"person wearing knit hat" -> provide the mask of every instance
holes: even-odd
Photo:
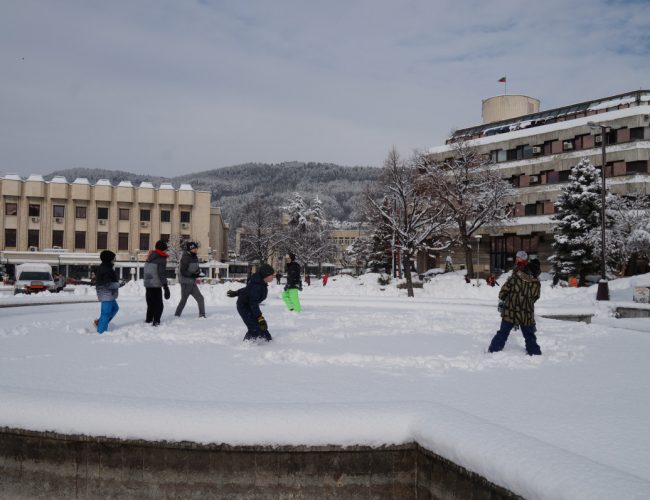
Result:
[[[96,291],[98,299],[101,305],[100,312],[100,317],[94,321],[98,333],[101,334],[106,331],[110,322],[115,316],[119,310],[117,302],[119,291],[121,285],[114,269],[114,261],[116,254],[109,250],[103,250],[100,254],[101,263],[96,273]]]
[[[195,280],[200,276],[199,262],[197,254],[199,246],[195,241],[190,241],[185,244],[185,248],[180,261],[178,272],[178,278],[181,288],[181,299],[175,311],[175,316],[180,317],[190,294],[196,301],[198,306],[200,318],[206,318],[204,299]]]
[[[300,304],[298,292],[302,290],[302,282],[300,274],[300,265],[295,261],[296,257],[294,253],[288,253],[289,262],[286,267],[287,275],[287,280],[282,297],[288,309],[295,312],[301,312],[301,304]]]
[[[541,287],[538,277],[539,273],[539,262],[534,258],[532,267],[528,265],[528,254],[521,249],[515,256],[515,267],[512,274],[501,288],[499,295],[499,308],[502,318],[500,328],[493,338],[488,349],[490,353],[501,351],[504,348],[511,330],[516,326],[520,327],[524,337],[527,355],[542,355],[541,349],[537,342],[534,312],[534,304],[539,299]]]
[[[268,285],[273,279],[275,273],[273,267],[268,264],[262,264],[257,272],[253,274],[245,287],[238,290],[229,290],[226,294],[230,297],[237,297],[237,311],[248,329],[243,341],[254,341],[260,339],[268,342],[272,340],[267,323],[260,309],[260,304],[267,298],[268,292]]]
[[[168,245],[165,240],[160,240],[156,242],[154,250],[149,253],[144,266],[144,285],[146,289],[145,293],[147,305],[146,317],[145,322],[157,327],[160,323],[162,314],[164,308],[163,297],[164,290],[164,297],[167,301],[170,297],[166,273],[166,266],[168,255],[166,252]]]

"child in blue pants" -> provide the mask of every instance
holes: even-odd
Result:
[[[97,332],[101,334],[106,331],[110,322],[119,311],[119,307],[116,300],[119,293],[120,284],[117,276],[113,268],[116,254],[108,250],[104,250],[100,254],[101,263],[96,274],[96,293],[101,304],[100,317],[94,322],[97,328]]]

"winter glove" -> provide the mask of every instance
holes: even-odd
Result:
[[[163,287],[164,291],[164,296],[165,300],[169,300],[170,298],[170,291],[168,286],[166,285]]]
[[[505,309],[505,303],[503,300],[499,300],[498,307],[498,312],[502,314],[504,313]]]
[[[265,319],[261,314],[257,319],[257,321],[261,331],[264,332],[268,331],[268,327],[267,323]]]
[[[227,292],[227,296],[233,298],[238,296],[238,291],[234,290],[228,290]]]

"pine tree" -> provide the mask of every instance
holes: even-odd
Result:
[[[556,213],[553,219],[558,222],[554,229],[554,242],[552,246],[555,252],[549,259],[552,264],[556,282],[561,278],[570,275],[577,275],[581,286],[586,283],[586,275],[599,270],[598,256],[595,252],[592,231],[600,227],[601,195],[602,184],[598,170],[592,165],[588,159],[584,159],[572,168],[568,184],[562,188],[561,192],[555,204]]]

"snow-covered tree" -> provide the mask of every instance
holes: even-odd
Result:
[[[454,145],[451,152],[451,157],[441,162],[432,162],[427,154],[419,154],[417,158],[417,168],[422,173],[421,186],[429,196],[445,206],[453,219],[455,228],[454,239],[464,248],[466,257],[466,266],[469,276],[474,275],[473,262],[472,237],[482,226],[502,224],[512,217],[512,201],[515,196],[515,191],[511,184],[502,178],[501,174],[491,164],[489,158],[465,142],[459,142]]]
[[[241,237],[241,253],[245,260],[254,261],[261,263],[266,263],[284,239],[281,228],[279,211],[269,206],[258,197],[244,207],[241,223],[243,230]]]
[[[427,241],[436,235],[445,233],[449,227],[451,220],[446,212],[446,207],[428,192],[422,189],[418,181],[419,174],[414,161],[403,161],[394,147],[385,160],[381,177],[374,187],[368,190],[366,197],[369,211],[375,213],[374,220],[383,230],[384,234],[394,233],[394,242],[401,249],[409,298],[414,296],[411,273],[411,261],[419,250],[427,246]]]
[[[599,270],[598,253],[595,253],[593,232],[601,227],[601,202],[602,184],[599,171],[587,159],[583,159],[575,166],[571,170],[568,184],[563,187],[555,204],[556,212],[553,218],[557,223],[554,229],[553,255],[548,259],[552,264],[556,281],[565,275],[577,275],[581,286],[586,283],[586,275]]]
[[[631,193],[620,195],[609,193],[606,202],[606,246],[607,268],[620,275],[634,274],[636,262],[639,257],[646,257],[650,247],[650,203],[645,195],[638,193]],[[601,227],[592,229],[590,237],[594,250],[595,259],[601,254],[602,238]]]

